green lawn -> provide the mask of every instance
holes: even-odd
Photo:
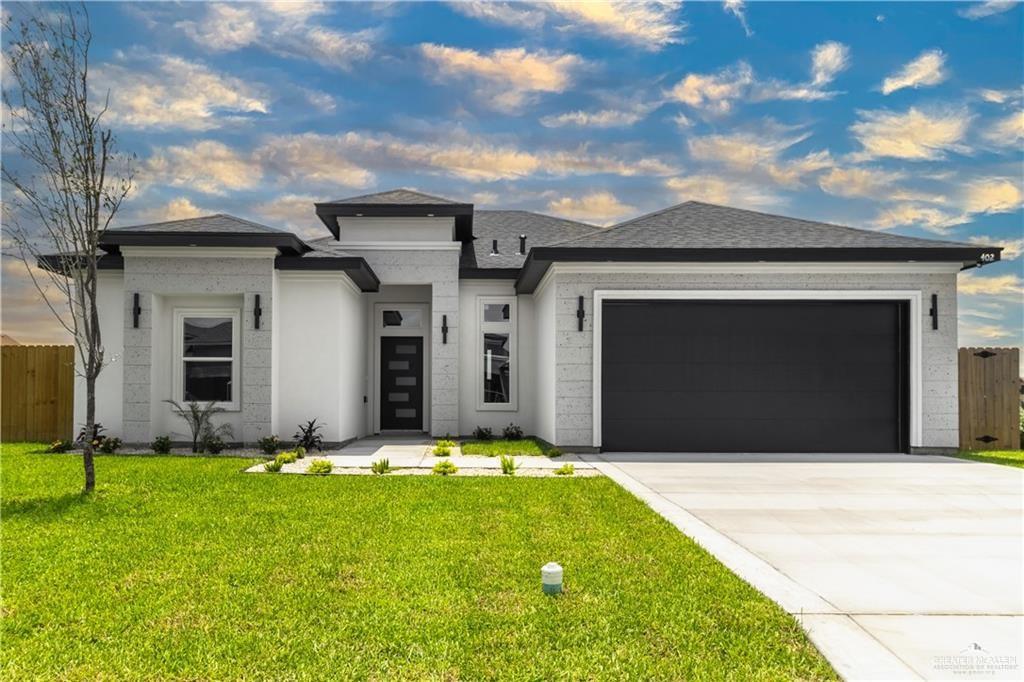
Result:
[[[80,495],[81,465],[79,456],[27,454],[28,446],[12,445],[0,450],[2,485],[2,679],[310,679],[821,679],[835,676],[792,619],[608,479],[292,476],[239,473],[248,463],[240,459],[114,456],[97,458],[98,490],[87,500]],[[538,567],[552,559],[565,565],[567,593],[555,599],[541,595]]]
[[[554,454],[556,448],[548,443],[538,438],[529,437],[527,438],[510,440],[506,439],[482,440],[468,440],[460,442],[461,454],[468,455],[498,456],[505,455],[528,456],[548,456]]]
[[[982,462],[998,464],[1021,468],[1024,468],[1024,450],[987,451],[983,450],[979,451],[963,451],[954,455],[959,458]]]

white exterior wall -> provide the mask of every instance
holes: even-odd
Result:
[[[280,272],[278,276],[276,316],[277,322],[277,435],[284,440],[290,440],[299,424],[315,418],[326,427],[321,432],[327,442],[336,443],[365,435],[367,405],[363,399],[367,393],[365,307],[359,291],[344,273]]]
[[[957,447],[958,441],[956,266],[943,264],[905,264],[903,272],[889,264],[788,264],[713,265],[707,264],[663,266],[648,263],[581,266],[555,266],[534,296],[540,298],[555,295],[555,444],[568,447],[593,447],[593,437],[593,293],[594,289],[753,290],[907,290],[920,292],[922,303],[919,310],[921,374],[921,438],[918,442],[911,431],[911,447]],[[932,293],[939,295],[939,330],[932,330],[928,313]],[[576,302],[581,294],[585,299],[584,332],[577,332]]]
[[[459,288],[459,300],[460,316],[463,321],[460,334],[459,371],[459,435],[468,435],[478,426],[491,428],[498,435],[507,424],[514,423],[521,427],[526,434],[537,434],[535,380],[536,353],[537,343],[533,296],[516,296],[513,281],[461,280]],[[517,398],[514,407],[479,409],[482,379],[481,374],[480,352],[479,300],[480,296],[504,296],[516,298],[516,313],[515,338],[516,356],[513,362]]]
[[[554,287],[548,287],[534,294],[536,351],[536,358],[534,370],[535,384],[536,435],[551,443],[556,443],[556,318],[556,299]]]
[[[388,218],[376,217],[367,217],[357,218],[345,217],[339,219],[340,232],[339,241],[343,246],[358,245],[369,245],[387,243],[399,243],[405,245],[427,242],[438,242],[451,243],[454,238],[454,217],[392,217]]]
[[[123,403],[122,399],[124,364],[124,315],[130,315],[130,307],[124,307],[124,276],[122,271],[100,271],[97,288],[97,302],[99,317],[101,341],[104,351],[105,365],[96,380],[95,420],[104,426],[107,435],[123,438]],[[76,370],[74,404],[74,434],[76,435],[85,421],[86,398],[84,381],[81,377],[82,364],[76,348],[75,355]]]

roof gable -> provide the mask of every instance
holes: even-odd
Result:
[[[340,204],[396,204],[405,205],[428,204],[440,205],[449,204],[456,205],[461,203],[444,198],[405,188],[397,189],[340,199],[325,203]]]

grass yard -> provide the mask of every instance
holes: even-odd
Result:
[[[555,454],[556,448],[548,443],[538,438],[529,437],[521,439],[467,440],[460,442],[461,454],[466,455],[499,456],[504,455],[527,456],[548,456]]]
[[[31,446],[5,445],[0,450],[2,485],[2,679],[310,679],[834,679],[834,673],[791,618],[608,479],[294,476],[241,474],[251,462],[234,458],[97,457],[98,490],[89,500],[80,496],[81,464],[79,456],[30,454]],[[542,596],[538,568],[551,559],[565,565],[567,593],[556,598]]]
[[[1003,465],[1021,468],[1024,468],[1024,450],[989,451],[983,450],[981,451],[965,451],[957,453],[956,457],[969,460]]]

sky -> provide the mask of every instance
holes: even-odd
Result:
[[[1024,234],[1024,13],[1018,3],[997,0],[978,3],[671,2],[647,3],[89,3],[93,35],[90,78],[96,96],[111,95],[105,121],[116,133],[120,149],[135,155],[136,186],[117,219],[120,226],[225,212],[310,237],[327,236],[312,203],[404,186],[489,208],[529,209],[604,226],[691,199],[907,235],[1004,246],[1003,261],[960,275],[959,345],[1022,346],[1022,258]],[[18,263],[6,253],[2,261],[2,331],[23,342],[68,342]],[[19,4],[7,2],[3,11],[18,14]]]

